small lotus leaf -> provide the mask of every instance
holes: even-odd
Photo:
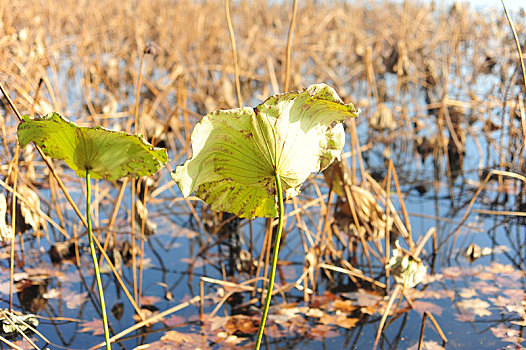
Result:
[[[343,127],[339,122],[352,117],[356,117],[358,112],[352,104],[344,104],[334,90],[325,84],[316,84],[304,90],[272,96],[255,108],[243,108],[216,111],[205,116],[195,127],[191,137],[193,152],[193,158],[176,168],[172,175],[185,197],[197,189],[196,195],[210,205],[214,210],[230,212],[242,217],[275,217],[278,213],[275,180],[275,173],[280,175],[282,187],[288,198],[297,195],[300,187],[310,174],[325,169],[334,159],[339,158],[345,139]]]
[[[168,159],[166,149],[154,147],[140,136],[127,134],[126,132],[108,130],[101,127],[80,127],[55,112],[40,118],[31,119],[28,115],[24,115],[23,120],[18,127],[18,140],[23,148],[31,141],[40,146],[45,154],[56,159],[63,159],[76,173],[80,177],[85,177],[88,168],[93,179],[100,179],[115,180],[126,176],[135,177],[150,175],[156,173]]]

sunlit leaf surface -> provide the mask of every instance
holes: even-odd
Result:
[[[323,170],[335,159],[339,157],[345,141],[345,136],[342,124],[337,122],[356,116],[358,112],[352,104],[344,104],[334,90],[325,84],[316,84],[304,90],[273,96],[255,108],[244,108],[218,111],[207,115],[196,126],[191,137],[193,152],[193,157],[182,166],[178,166],[172,176],[185,197],[197,189],[196,195],[210,205],[214,210],[230,212],[242,217],[277,217],[276,191],[274,181],[276,172],[280,175],[283,189],[289,198],[297,195],[300,187],[311,173]]]
[[[100,179],[115,180],[127,176],[136,177],[154,174],[160,169],[167,160],[167,153],[165,149],[154,147],[140,136],[132,135],[118,131],[113,131],[100,127],[80,127],[55,112],[40,118],[31,119],[27,114],[19,125],[17,135],[22,148],[32,141],[42,148],[45,154],[56,159],[63,159],[76,173],[80,177],[84,177],[88,168],[93,179]]]

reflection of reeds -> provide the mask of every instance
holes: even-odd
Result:
[[[250,105],[282,89],[295,89],[316,82],[326,82],[362,110],[361,118],[348,127],[352,145],[341,170],[343,193],[314,177],[304,190],[304,194],[292,202],[294,209],[288,214],[284,243],[291,250],[305,255],[304,272],[291,283],[283,271],[277,293],[287,293],[298,288],[307,302],[315,289],[343,286],[350,280],[355,286],[366,284],[389,291],[389,277],[381,268],[389,257],[390,241],[401,240],[410,255],[418,252],[398,182],[415,166],[420,175],[421,164],[413,162],[416,154],[425,166],[431,156],[439,174],[434,184],[438,190],[439,181],[448,180],[453,214],[466,205],[455,202],[453,184],[470,166],[524,173],[524,136],[526,132],[524,105],[520,92],[521,74],[504,17],[494,12],[482,14],[457,5],[444,12],[406,1],[403,6],[389,3],[368,4],[366,8],[351,3],[299,2],[292,17],[290,3],[232,2],[229,9],[236,42],[231,41],[221,1],[196,2],[159,0],[130,2],[104,1],[38,1],[20,0],[1,4],[0,79],[5,84],[19,109],[27,113],[44,114],[55,109],[81,122],[131,130],[136,115],[147,137],[154,142],[163,142],[171,152],[172,163],[179,163],[191,154],[190,131],[201,115],[216,109],[236,107],[242,100]],[[229,267],[207,255],[218,247],[223,235],[217,235],[225,221],[209,225],[204,221],[207,210],[192,200],[178,199],[170,184],[156,179],[140,203],[147,203],[153,221],[164,215],[182,227],[192,226],[204,234],[191,241],[193,263],[187,268],[190,275],[201,258],[225,275]],[[35,207],[33,214],[50,223],[43,228],[47,240],[68,240],[71,233],[76,244],[81,225],[56,187],[64,182],[73,190],[76,186],[57,165],[57,180],[51,180],[49,196],[42,185],[55,175],[39,159],[25,155],[20,161],[21,185],[32,188],[40,194],[42,210]],[[103,247],[109,251],[119,244],[117,232],[130,229],[117,219],[137,207],[122,204],[126,184],[101,185],[96,192],[94,220],[108,238]],[[236,272],[248,278],[258,279],[266,257],[271,256],[273,221],[268,221],[265,250],[258,252],[254,240],[261,241],[261,227],[251,222],[241,221],[241,240],[248,252],[244,268]],[[7,180],[14,157],[15,121],[4,99],[0,101],[6,111],[1,121],[1,173]],[[122,280],[118,281],[140,316],[139,308]],[[465,154],[467,140],[472,140],[479,154]],[[369,167],[380,167],[379,177],[388,181],[373,180]],[[145,47],[159,47],[158,55],[143,55]],[[516,32],[524,32],[525,22],[515,21]],[[372,155],[381,154],[385,164],[375,164]],[[392,195],[389,175],[393,176],[397,196]],[[12,182],[1,180],[2,186],[12,192]],[[446,243],[448,234],[439,243],[434,235],[434,248]],[[474,203],[468,201],[463,224]],[[114,210],[110,215],[104,210],[112,202]],[[168,202],[176,208],[173,212],[164,208]],[[142,88],[135,90],[142,71]],[[239,289],[256,293],[257,287]],[[140,295],[140,280],[133,292]],[[288,35],[293,26],[294,40]],[[258,303],[254,297],[246,304]]]

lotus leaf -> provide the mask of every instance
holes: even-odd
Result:
[[[46,155],[56,159],[62,159],[83,179],[86,175],[86,169],[90,172],[92,178],[99,179],[115,180],[127,176],[135,177],[153,174],[159,170],[167,160],[167,153],[165,149],[154,147],[140,136],[132,135],[119,131],[113,131],[100,127],[80,127],[57,113],[52,113],[43,117],[32,119],[28,115],[23,115],[23,120],[18,127],[18,138],[22,147],[33,141],[40,146]]]
[[[278,213],[275,178],[276,173],[280,177],[283,190],[289,198],[297,195],[302,184],[312,172],[322,171],[335,159],[339,159],[345,140],[345,135],[341,121],[357,116],[358,112],[352,104],[344,104],[335,91],[325,84],[315,84],[302,91],[298,91],[272,96],[255,108],[243,108],[216,111],[203,117],[193,130],[191,137],[193,157],[175,170],[171,175],[185,197],[197,189],[196,195],[210,205],[213,210],[230,212],[242,217],[276,217]]]

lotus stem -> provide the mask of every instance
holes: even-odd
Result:
[[[271,300],[278,257],[283,224],[284,210],[283,197],[280,177],[277,171],[275,175],[276,188],[278,196],[278,204],[279,208],[278,225],[273,254],[270,273],[269,280],[268,288],[262,315],[258,331],[256,344],[254,349],[259,350],[269,309]]]
[[[90,210],[91,194],[90,177],[89,168],[86,171],[86,186],[87,190],[86,199],[86,212],[88,233],[90,249],[94,267],[98,290],[99,294],[101,311],[102,315],[104,331],[106,348],[109,350],[111,350],[111,346],[110,342],[108,322],[107,317],[104,297],[98,262],[95,249],[94,244],[91,221]]]

